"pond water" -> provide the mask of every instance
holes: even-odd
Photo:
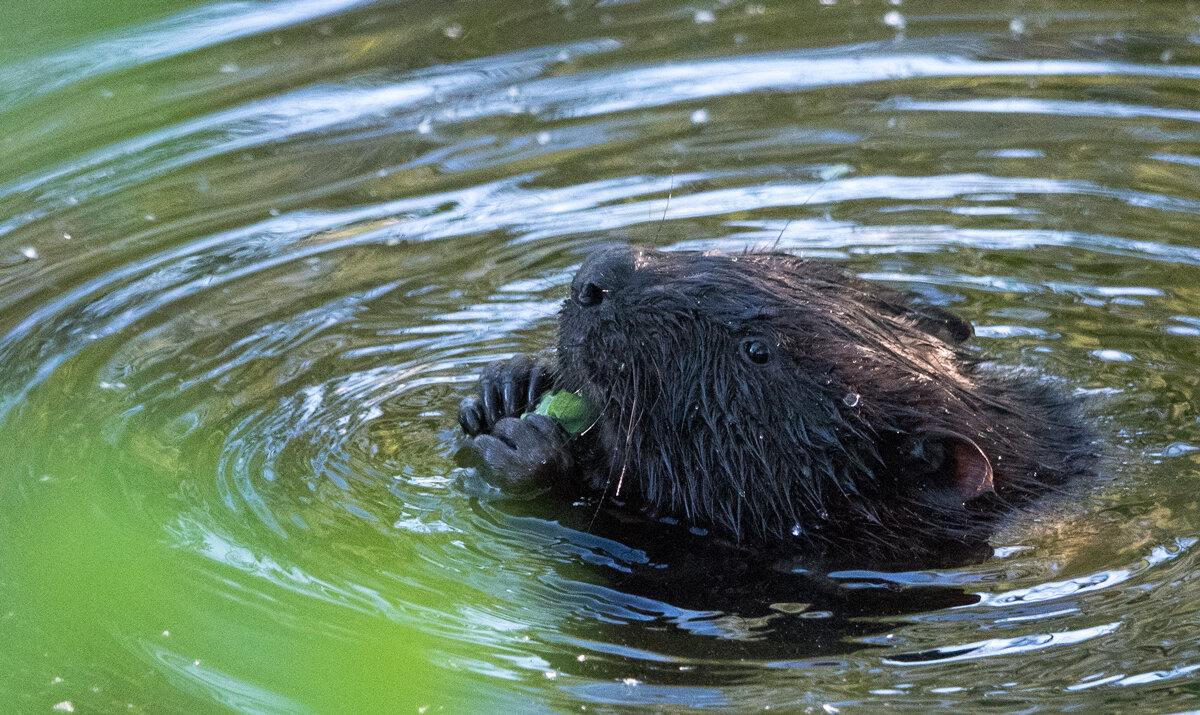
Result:
[[[1183,711],[1200,707],[1200,406],[1200,4],[1057,1],[964,4],[907,0],[518,0],[460,3],[307,0],[208,3],[59,0],[0,10],[0,644],[0,710],[7,712],[556,712],[717,711],[848,712]],[[979,350],[1084,395],[1104,454],[1098,478],[996,533],[993,559],[961,568],[893,573],[736,564],[701,535],[680,551],[636,535],[614,540],[591,529],[592,503],[559,510],[492,499],[462,457],[454,413],[485,363],[552,345],[556,309],[583,254],[611,240],[674,248],[768,246],[838,261],[855,273],[921,294],[974,322]]]

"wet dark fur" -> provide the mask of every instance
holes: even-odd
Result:
[[[557,364],[547,366],[561,388],[579,391],[601,410],[595,426],[579,438],[524,438],[525,419],[493,449],[479,451],[503,472],[505,448],[540,455],[537,478],[567,484],[581,479],[581,488],[747,542],[786,546],[828,555],[850,555],[874,562],[919,558],[983,546],[1000,516],[1090,470],[1093,458],[1076,402],[1041,380],[978,369],[979,357],[962,346],[972,333],[970,325],[947,312],[891,290],[847,276],[836,266],[779,253],[727,255],[611,249],[586,260],[561,311]],[[961,485],[963,444],[992,466],[995,490],[964,498]],[[748,352],[766,348],[766,359],[759,365]]]

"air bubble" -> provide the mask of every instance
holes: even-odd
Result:
[[[843,397],[843,403],[847,406],[852,408],[858,406],[861,398],[860,394],[854,393],[849,393]]]

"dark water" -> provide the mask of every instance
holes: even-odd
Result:
[[[133,4],[62,2],[0,10],[0,408],[0,710],[7,712],[626,712],[632,711],[919,712],[1180,712],[1200,707],[1197,348],[1200,343],[1200,5],[1188,3],[713,1],[387,2],[308,0],[201,4],[163,1]],[[670,248],[780,246],[922,294],[972,320],[984,351],[1084,393],[1105,453],[1101,477],[996,534],[997,557],[976,566],[895,574],[746,563],[701,536],[679,551],[635,531],[618,541],[593,528],[587,504],[550,514],[539,503],[497,503],[460,463],[453,413],[485,363],[552,343],[554,314],[574,268],[590,248],[615,239]]]

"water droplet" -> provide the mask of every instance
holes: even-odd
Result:
[[[791,530],[792,535],[796,537],[800,536],[802,532],[801,526],[797,523],[798,524],[794,524]]]
[[[622,679],[622,682],[624,685],[632,687],[635,686],[640,685],[640,681],[635,678],[630,677]]]
[[[715,22],[715,16],[711,11],[705,10],[699,10],[694,13],[694,21],[698,24],[710,24]]]
[[[417,130],[419,134],[427,134],[431,133],[432,129],[432,122],[427,118],[421,121],[418,126]]]
[[[238,72],[240,68],[237,64],[233,63],[227,63],[220,66],[219,71],[222,73],[230,74]]]
[[[144,220],[149,221],[154,221],[157,217],[153,214],[147,214],[143,216]]]
[[[454,24],[443,29],[443,33],[447,38],[454,39],[461,37],[463,29],[460,24]]]
[[[693,112],[690,117],[693,124],[703,124],[708,122],[709,118],[709,112],[705,109],[698,109]]]
[[[906,26],[906,22],[904,16],[899,12],[894,10],[887,13],[883,18],[883,23],[898,30],[903,30]]]
[[[68,233],[64,233],[63,235],[63,239],[66,240],[71,240],[72,236]]]
[[[63,712],[74,712],[75,710],[73,704],[69,701],[64,701],[54,705],[52,710]]]
[[[545,678],[553,680],[557,677],[557,673],[554,671],[545,671],[544,674]]]
[[[34,260],[38,259],[39,255],[37,248],[30,246],[20,248],[20,253],[28,259],[30,260]]]
[[[856,393],[849,393],[843,397],[843,402],[846,406],[851,407],[855,407],[859,404],[860,400],[860,395]]]
[[[1025,34],[1026,30],[1026,26],[1025,21],[1021,18],[1018,17],[1011,20],[1009,26],[1009,31],[1015,38]]]
[[[545,146],[550,142],[551,138],[551,134],[546,131],[540,131],[536,136],[536,140],[539,145]]]
[[[832,6],[836,4],[837,0],[819,0],[820,4],[824,6]]]

